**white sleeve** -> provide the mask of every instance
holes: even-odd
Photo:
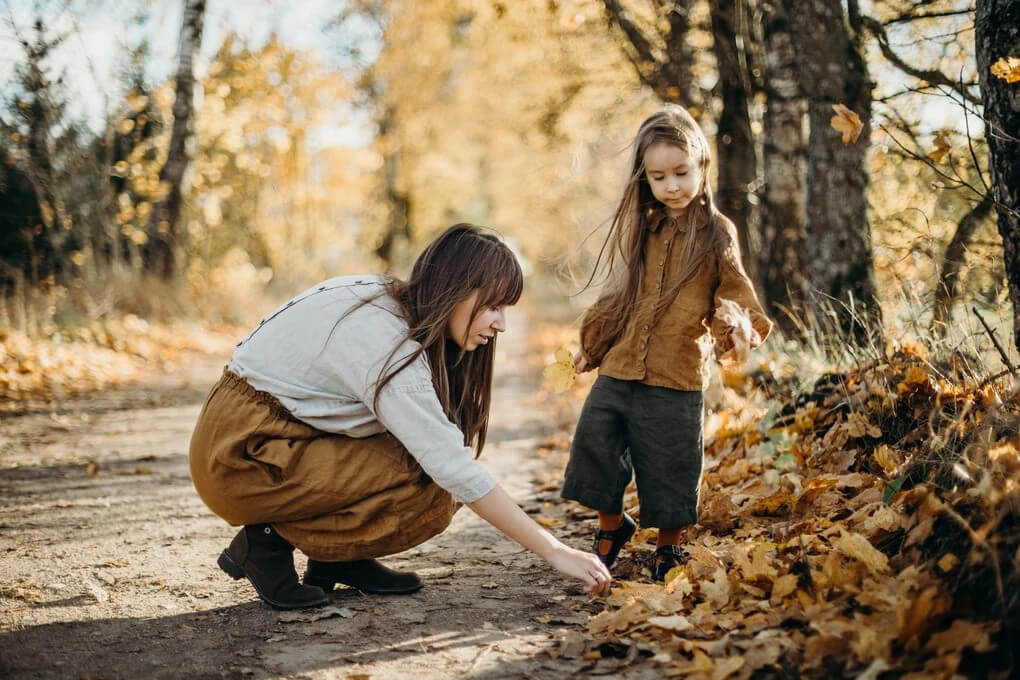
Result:
[[[462,431],[448,419],[431,384],[394,386],[390,383],[380,393],[376,415],[386,429],[404,445],[433,481],[446,490],[458,501],[468,503],[478,500],[490,492],[497,482],[485,468],[474,459],[472,449],[464,444]]]

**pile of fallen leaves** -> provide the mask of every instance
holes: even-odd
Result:
[[[97,321],[72,329],[67,329],[44,338],[33,337],[11,330],[0,330],[0,398],[7,404],[26,398],[49,398],[89,391],[120,384],[138,377],[141,371],[171,367],[187,352],[227,354],[238,334],[235,328],[218,328],[182,322],[171,324],[150,323],[131,314],[121,318]]]
[[[1011,677],[1020,667],[1020,460],[1020,393],[1011,378],[983,385],[961,375],[938,371],[920,345],[906,345],[873,364],[823,375],[806,394],[774,394],[764,408],[736,397],[728,410],[718,410],[709,418],[699,524],[688,531],[688,564],[673,570],[665,585],[651,583],[646,565],[654,546],[655,530],[640,530],[616,568],[617,584],[581,638],[566,637],[560,651],[592,659],[613,655],[618,666],[650,657],[664,676],[718,678],[851,676],[869,678]],[[626,500],[627,512],[641,513],[632,489]],[[554,526],[556,510],[542,510],[548,524]],[[580,510],[567,507],[561,514],[576,517]],[[568,448],[552,441],[545,451]],[[731,374],[723,378],[730,385],[740,381]]]

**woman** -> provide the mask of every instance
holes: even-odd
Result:
[[[217,564],[235,579],[247,577],[263,600],[277,609],[323,606],[336,582],[370,593],[411,593],[423,587],[417,575],[389,570],[373,558],[409,549],[446,529],[460,502],[563,573],[581,580],[589,593],[608,593],[610,574],[596,556],[565,546],[529,518],[476,460],[485,443],[490,403],[495,339],[505,328],[505,309],[520,298],[523,274],[511,251],[494,235],[472,225],[457,224],[440,235],[419,256],[407,281],[377,277],[339,277],[319,284],[280,307],[238,344],[224,374],[206,400],[191,442],[190,459],[193,482],[202,500],[220,517],[243,528],[220,556]],[[298,582],[292,555],[295,546],[309,557],[303,584]]]

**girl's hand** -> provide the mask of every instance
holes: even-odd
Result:
[[[579,351],[574,356],[575,371],[579,373],[583,373],[593,369],[585,356]]]
[[[550,555],[546,558],[549,563],[562,574],[576,578],[584,583],[585,591],[597,596],[603,596],[609,593],[612,578],[607,568],[594,554],[577,550],[562,544]]]

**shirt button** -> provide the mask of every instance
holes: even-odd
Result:
[[[660,267],[663,266],[664,262],[663,260],[660,260],[659,265]]]
[[[660,283],[656,283],[655,286],[656,289],[659,289],[660,287]]]
[[[665,245],[668,245],[670,241],[668,240],[670,239],[665,239],[664,242]]]
[[[646,331],[649,330],[649,326],[648,325],[644,325],[642,329]]]

